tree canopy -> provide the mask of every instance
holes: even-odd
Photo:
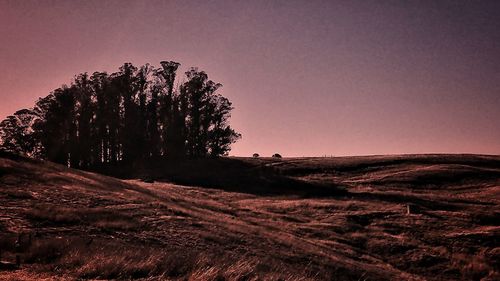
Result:
[[[188,69],[181,83],[176,79],[179,63],[171,61],[162,61],[159,69],[147,64],[137,68],[130,63],[124,63],[116,73],[95,72],[91,75],[85,73],[77,75],[70,85],[65,85],[55,90],[47,96],[38,100],[33,108],[19,110],[0,123],[0,147],[5,150],[68,165],[77,168],[88,168],[110,163],[125,163],[130,164],[151,159],[166,158],[195,158],[226,155],[230,150],[230,146],[242,136],[229,126],[230,113],[233,108],[231,102],[216,92],[222,85],[209,79],[206,73],[195,68]]]

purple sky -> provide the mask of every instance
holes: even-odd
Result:
[[[140,65],[148,62],[158,67],[161,60],[176,60],[186,67],[197,66],[206,71],[211,79],[224,85],[221,93],[230,98],[235,107],[231,124],[244,136],[233,148],[231,155],[249,156],[256,151],[266,157],[276,152],[286,156],[355,155],[442,152],[500,154],[500,1],[343,1],[54,1],[0,1],[0,119],[20,108],[31,107],[37,98],[70,81],[75,74],[100,70],[114,72],[124,61]]]

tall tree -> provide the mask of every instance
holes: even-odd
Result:
[[[38,117],[34,111],[30,109],[22,109],[9,116],[0,123],[0,137],[2,149],[15,153],[21,153],[30,156],[37,156],[39,147],[36,142],[33,132],[32,127]]]
[[[108,112],[110,112],[108,97],[107,93],[110,87],[110,81],[106,72],[96,72],[91,75],[90,81],[94,97],[96,102],[95,113],[95,126],[93,136],[94,141],[93,144],[94,149],[93,150],[94,154],[93,158],[97,160],[98,163],[105,163],[109,162],[109,145],[110,147],[109,137]]]
[[[94,126],[94,106],[92,96],[93,90],[92,92],[91,82],[87,73],[84,73],[77,76],[71,88],[74,91],[76,100],[76,114],[77,136],[77,142],[79,157],[79,166],[83,168],[87,168],[96,163],[98,159],[93,159],[93,152],[95,141],[92,139]]]
[[[241,134],[238,133],[229,126],[230,113],[233,109],[232,104],[228,99],[220,95],[213,95],[210,102],[214,111],[210,113],[211,124],[208,133],[208,150],[211,156],[215,156],[226,155],[230,150],[231,145],[241,138]]]
[[[177,70],[180,65],[179,63],[171,61],[162,61],[161,64],[162,68],[157,70],[156,73],[161,91],[160,106],[160,118],[162,134],[162,154],[174,156],[177,153],[176,146],[178,136],[176,134],[175,121],[177,113],[177,106],[174,88],[175,79]]]
[[[120,89],[121,89],[121,85],[119,73],[115,73],[109,76],[110,82],[110,86],[106,94],[107,110],[106,115],[107,119],[108,147],[108,155],[110,163],[115,164],[119,162],[122,158],[121,151],[121,142],[120,142],[122,115],[122,103]]]
[[[205,84],[207,83],[208,77],[204,72],[200,71],[196,68],[192,68],[185,73],[187,80],[183,85],[183,91],[186,96],[188,102],[187,113],[187,152],[190,157],[200,157],[205,155],[204,149],[204,145],[202,142],[202,114],[205,97]]]
[[[138,131],[138,115],[139,110],[136,101],[137,96],[136,75],[137,68],[130,63],[125,63],[120,69],[118,76],[116,78],[118,83],[119,91],[121,94],[123,102],[123,123],[121,133],[121,139],[122,147],[121,151],[123,162],[132,163],[138,158],[138,148],[140,145],[140,140],[141,136]]]
[[[72,89],[67,87],[63,87],[55,90],[52,94],[45,98],[38,101],[36,106],[38,111],[43,114],[42,119],[35,123],[33,127],[36,132],[36,137],[40,142],[44,149],[43,151],[46,158],[57,163],[79,167],[80,161],[81,150],[77,143],[76,134],[77,136],[75,121],[75,100]]]
[[[161,136],[159,120],[160,95],[162,88],[161,83],[156,76],[155,79],[152,83],[150,91],[151,91],[151,98],[147,105],[147,135],[149,142],[148,156],[154,159],[160,157],[161,149]]]
[[[149,141],[148,130],[148,120],[147,97],[148,87],[149,83],[148,79],[152,72],[152,69],[149,64],[147,64],[141,67],[140,67],[136,75],[136,80],[138,95],[138,119],[137,123],[138,135],[141,136],[138,140],[138,148],[137,146],[138,153],[142,159],[148,158],[149,154],[148,141]]]

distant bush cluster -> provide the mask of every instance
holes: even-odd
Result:
[[[195,68],[188,69],[182,82],[175,86],[177,71],[180,63],[162,60],[160,69],[147,64],[138,68],[127,62],[116,73],[96,72],[91,75],[85,73],[77,75],[72,83],[55,90],[49,95],[38,100],[33,108],[20,110],[0,123],[1,147],[5,150],[45,159],[79,168],[86,168],[108,163],[130,163],[153,158],[203,157],[225,155],[230,149],[230,145],[242,136],[229,126],[230,113],[233,108],[231,102],[216,91],[223,85],[209,80],[206,73]]]
[[[272,155],[272,158],[282,158],[282,156],[280,154],[276,153]],[[251,156],[254,158],[259,158],[260,156],[260,154],[256,153],[255,153]]]

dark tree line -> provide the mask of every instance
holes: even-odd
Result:
[[[176,159],[186,157],[193,158],[225,155],[230,149],[230,145],[242,136],[228,125],[232,106],[231,101],[216,92],[222,85],[209,80],[206,73],[193,68],[186,72],[182,84],[176,78],[179,63],[164,60],[158,69],[147,64],[138,68],[127,62],[116,73],[96,72],[91,75],[84,73],[76,76],[73,82],[55,90],[48,96],[37,101],[34,108],[20,110],[8,117],[0,123],[1,146],[5,150],[38,158],[42,158],[79,168],[96,167],[100,165],[121,163],[132,164],[150,159],[169,158]]]

